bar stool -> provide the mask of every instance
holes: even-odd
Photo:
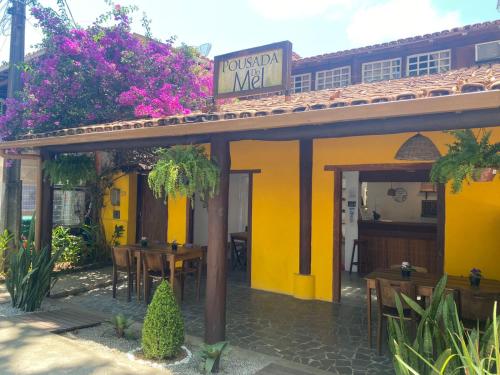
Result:
[[[359,268],[360,263],[361,265],[360,258],[359,246],[360,242],[362,244],[366,242],[366,241],[355,239],[353,242],[353,246],[352,251],[350,265],[349,269],[349,273],[351,276],[353,265],[359,266],[358,267],[358,272],[360,271]],[[357,248],[358,256],[358,261],[354,261],[355,253]]]

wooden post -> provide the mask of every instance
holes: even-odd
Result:
[[[42,227],[42,223],[41,216],[43,204],[42,205],[43,193],[43,161],[41,155],[37,162],[37,167],[35,203],[35,247],[37,250],[41,250]]]
[[[226,308],[226,280],[227,258],[228,214],[228,202],[230,167],[230,157],[229,142],[222,138],[214,138],[211,142],[211,158],[216,160],[220,169],[220,174],[219,191],[217,195],[208,199],[208,243],[207,266],[206,298],[205,307],[205,341],[209,344],[213,344],[225,340]]]
[[[40,198],[40,213],[37,212],[36,221],[36,225],[39,231],[40,238],[37,243],[37,246],[40,246],[40,249],[46,246],[51,246],[52,238],[53,216],[53,188],[49,180],[41,178],[40,183],[41,181]],[[52,158],[51,154],[45,151],[41,151],[40,155],[41,163]]]
[[[299,182],[300,186],[300,232],[299,265],[299,273],[302,275],[311,275],[311,239],[312,199],[312,181],[313,149],[313,144],[312,139],[300,139],[300,178]]]

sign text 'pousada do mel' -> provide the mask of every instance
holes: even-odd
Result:
[[[214,94],[215,98],[239,97],[270,92],[285,91],[289,86],[291,64],[292,44],[288,41],[276,43],[221,55],[215,57]]]

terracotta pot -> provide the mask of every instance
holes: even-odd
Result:
[[[475,182],[489,182],[493,180],[497,172],[496,169],[490,168],[478,168],[474,170],[472,177]]]

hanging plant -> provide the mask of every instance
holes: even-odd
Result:
[[[471,129],[447,131],[457,139],[454,143],[447,145],[448,149],[447,154],[439,158],[433,166],[430,176],[432,182],[444,183],[451,181],[452,193],[458,193],[462,188],[463,181],[491,181],[494,177],[496,173],[496,169],[500,168],[500,143],[490,143],[491,131],[480,130],[477,137]]]
[[[189,197],[193,199],[195,193],[199,195],[200,199],[204,202],[208,197],[212,197],[218,192],[219,176],[219,168],[215,161],[208,158],[203,147],[198,145],[191,145],[187,146],[174,146],[167,149],[161,148],[156,150],[157,161],[153,166],[148,178],[148,182],[149,186],[157,198],[176,197],[177,195]]]
[[[58,155],[56,159],[44,162],[43,167],[46,180],[47,178],[54,185],[61,185],[63,190],[71,190],[79,186],[85,185],[96,180],[97,176],[94,158],[84,154],[61,154],[63,155]]]

